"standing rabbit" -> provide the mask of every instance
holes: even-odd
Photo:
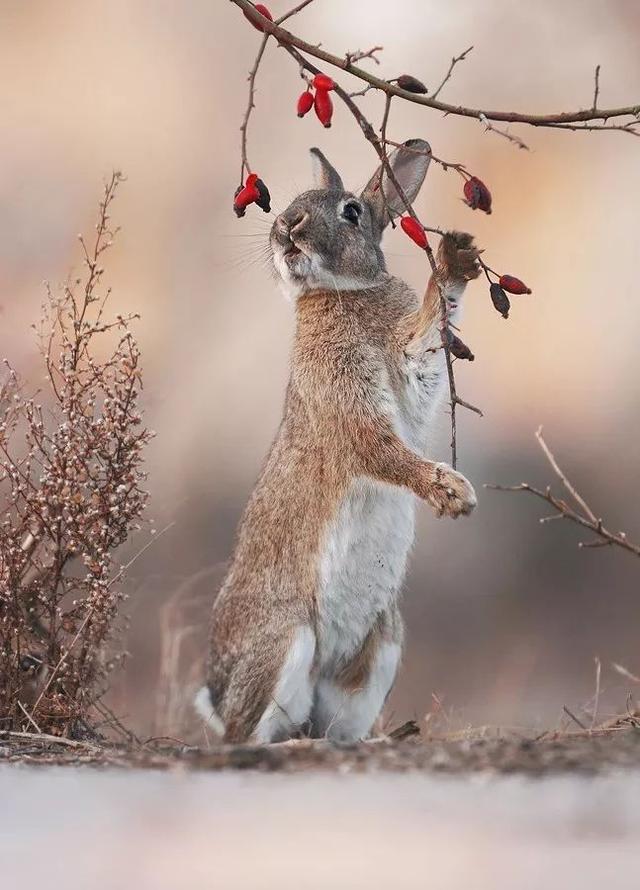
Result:
[[[437,255],[438,268],[422,303],[405,283],[387,273],[380,242],[387,221],[403,212],[403,205],[391,182],[377,171],[359,197],[345,190],[341,178],[318,149],[311,149],[317,187],[298,196],[274,222],[270,235],[274,266],[296,302],[297,327],[282,423],[242,519],[231,568],[213,607],[207,682],[195,698],[199,713],[226,741],[266,743],[289,738],[300,730],[345,741],[367,737],[393,684],[401,654],[403,629],[397,602],[414,533],[415,495],[427,501],[440,517],[470,514],[476,503],[473,487],[458,471],[422,456],[446,375],[440,335],[440,307],[437,281],[447,298],[454,322],[467,281],[478,276],[477,251],[469,234],[445,234]],[[396,178],[410,201],[414,201],[431,161],[428,143],[415,139],[396,150],[390,160]]]

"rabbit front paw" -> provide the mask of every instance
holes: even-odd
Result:
[[[434,479],[429,494],[428,501],[433,507],[438,517],[447,516],[455,519],[462,515],[469,515],[478,503],[473,486],[464,476],[443,462],[435,465]]]
[[[481,274],[481,268],[478,262],[480,252],[474,243],[473,238],[470,234],[452,231],[446,233],[442,239],[439,250],[439,260],[442,270],[443,277],[448,281],[466,282],[476,278]]]

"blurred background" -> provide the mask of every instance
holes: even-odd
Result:
[[[241,221],[230,210],[240,166],[239,127],[246,104],[246,77],[261,38],[232,4],[218,0],[111,0],[1,0],[0,5],[0,351],[35,385],[44,375],[30,326],[38,318],[43,278],[59,284],[79,262],[76,233],[91,230],[104,178],[116,167],[128,176],[113,211],[122,232],[107,262],[113,311],[141,311],[138,333],[144,357],[146,418],[157,435],[149,455],[152,514],[159,529],[175,523],[131,568],[127,582],[130,599],[129,661],[111,696],[117,712],[140,733],[189,734],[187,688],[197,682],[210,607],[231,552],[237,524],[279,420],[293,328],[292,311],[268,273],[262,248],[272,219],[253,207]],[[637,256],[640,142],[625,134],[515,130],[531,148],[524,152],[476,123],[397,102],[389,126],[390,138],[425,137],[438,157],[464,164],[491,187],[494,215],[473,214],[461,201],[460,177],[433,164],[416,209],[432,225],[472,230],[493,268],[519,275],[535,289],[533,295],[515,298],[508,322],[494,312],[482,281],[470,286],[462,336],[476,354],[475,363],[456,365],[459,393],[484,409],[484,419],[460,411],[459,466],[479,491],[479,508],[469,520],[438,522],[423,505],[403,606],[408,628],[406,657],[387,711],[394,722],[428,714],[442,728],[484,724],[523,727],[556,726],[565,703],[578,712],[594,695],[596,656],[603,662],[601,710],[623,710],[630,683],[610,669],[613,661],[640,675],[640,589],[637,559],[611,550],[577,550],[577,532],[559,523],[539,525],[544,508],[524,496],[482,490],[485,482],[545,484],[551,477],[533,434],[539,424],[568,474],[609,525],[640,539],[637,499],[640,491]],[[625,105],[640,97],[640,9],[634,0],[540,0],[536,4],[498,0],[399,0],[395,3],[318,0],[291,22],[292,31],[339,54],[383,43],[377,74],[387,78],[410,72],[435,89],[455,54],[475,45],[441,95],[446,101],[478,107],[542,112],[591,106],[595,64],[601,64],[601,106]],[[260,71],[248,155],[271,189],[276,213],[310,183],[309,146],[320,145],[354,190],[365,184],[377,161],[348,112],[337,104],[332,130],[294,115],[300,84],[296,67],[275,45],[269,45]],[[425,260],[400,232],[388,232],[384,242],[390,268],[421,291],[425,283]],[[434,455],[448,459],[448,415],[442,408]],[[383,103],[372,91],[358,102],[378,125]],[[122,556],[129,559],[148,541],[143,531]],[[275,17],[291,4],[271,0]]]

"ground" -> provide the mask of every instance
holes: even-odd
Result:
[[[524,738],[510,733],[504,737],[470,732],[458,736],[423,739],[416,724],[411,721],[399,727],[389,737],[348,745],[308,740],[272,745],[213,745],[207,748],[187,746],[170,739],[153,739],[143,744],[101,744],[63,739],[41,734],[0,732],[0,763],[18,763],[31,765],[82,766],[133,768],[211,770],[257,770],[273,772],[293,772],[316,770],[347,772],[413,771],[447,773],[518,773],[538,776],[560,772],[592,774],[617,768],[640,769],[640,723],[635,715],[618,719],[609,725],[590,730],[545,733],[534,738]]]
[[[267,748],[173,749],[150,746],[136,751],[104,750],[24,739],[4,740],[0,769],[0,854],[4,887],[37,887],[46,890],[272,890],[343,890],[405,890],[534,890],[557,887],[596,890],[635,887],[640,867],[640,730],[622,728],[612,731],[533,740],[394,741],[338,748],[320,742]]]

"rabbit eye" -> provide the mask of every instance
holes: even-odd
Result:
[[[357,202],[350,201],[345,204],[342,211],[342,216],[350,222],[356,225],[362,213],[362,208]]]

